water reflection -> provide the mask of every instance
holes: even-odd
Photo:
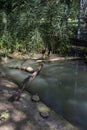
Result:
[[[57,112],[61,114],[68,120],[79,127],[80,129],[85,130],[87,129],[87,91],[87,66],[86,68],[85,64],[81,63],[78,61],[70,61],[68,62],[61,62],[50,64],[52,65],[45,66],[40,76],[41,77],[37,77],[32,84],[29,90],[30,91],[34,93],[38,93],[41,98],[46,104],[52,108]],[[42,80],[43,79],[45,80]]]

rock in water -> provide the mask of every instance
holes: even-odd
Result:
[[[40,99],[38,95],[34,95],[31,97],[32,101],[33,101],[37,102],[41,100]]]
[[[49,116],[49,112],[47,111],[44,111],[40,112],[41,117],[46,118],[50,117]]]

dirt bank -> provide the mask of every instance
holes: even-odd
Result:
[[[39,61],[41,61],[41,57],[44,55],[37,53],[39,54],[35,53],[27,54],[23,54],[20,52],[15,52],[13,53],[8,55],[9,58],[24,59],[28,60],[26,59],[32,59]],[[50,61],[54,61],[63,60],[68,59],[66,60],[77,59],[81,59],[81,57],[70,56],[70,57],[67,56],[63,57],[56,54],[52,54],[52,55],[48,57],[47,56],[45,60]],[[39,60],[37,60],[37,59],[38,59]]]

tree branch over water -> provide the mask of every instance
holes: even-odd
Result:
[[[16,93],[12,95],[8,100],[12,102],[15,101],[19,100],[22,93],[26,87],[27,83],[29,83],[30,85],[31,81],[33,81],[40,72],[42,70],[43,66],[43,64],[42,64],[32,73],[31,77],[30,75],[26,78],[25,78],[19,87],[19,89],[15,92]]]

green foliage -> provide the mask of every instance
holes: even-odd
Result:
[[[68,19],[70,18],[72,19],[77,18],[77,15],[75,15],[76,10],[74,11],[78,5],[78,3],[76,6],[75,1],[71,1],[63,0],[65,1],[60,0],[56,0],[52,1],[53,0],[48,1],[38,0],[17,0],[19,1],[11,0],[10,2],[5,0],[1,0],[1,4],[0,17],[0,31],[0,48],[3,49],[5,48],[6,49],[10,51],[13,51],[18,50],[23,51],[30,50],[39,52],[42,48],[47,47],[53,51],[54,52],[56,52],[59,48],[61,52],[62,51],[66,50],[67,47],[69,43],[69,37],[71,37],[74,31],[72,29],[70,32],[70,26],[68,23]],[[74,7],[75,4],[75,8]]]

